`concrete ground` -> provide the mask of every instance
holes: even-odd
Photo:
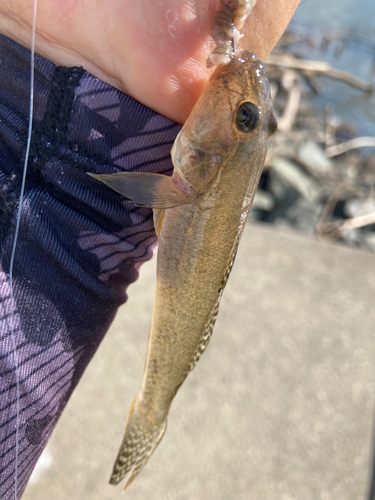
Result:
[[[136,500],[354,500],[365,498],[370,463],[375,393],[375,256],[346,248],[316,242],[260,225],[253,225],[246,230],[233,271],[225,292],[218,320],[210,346],[177,395],[170,413],[168,430],[159,447],[141,474],[127,491],[125,498]],[[122,309],[71,399],[22,500],[107,500],[120,498],[121,486],[113,487],[107,483],[123,432],[129,407],[140,387],[153,302],[155,261],[142,267],[140,280],[129,288],[129,301]]]

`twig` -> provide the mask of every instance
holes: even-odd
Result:
[[[282,116],[279,120],[278,127],[279,131],[288,132],[291,128],[297,114],[299,107],[300,103],[301,91],[297,82],[296,81],[289,92],[289,96]]]
[[[358,137],[333,146],[327,147],[325,151],[327,157],[331,157],[339,155],[352,149],[364,147],[375,147],[375,137]]]
[[[275,102],[275,101],[279,88],[278,84],[274,81],[270,81],[270,88],[272,100]]]
[[[307,82],[315,93],[317,94],[321,94],[322,92],[322,86],[316,79],[316,75],[314,72],[304,71],[303,73],[307,81]]]
[[[298,69],[302,71],[306,71],[323,75],[343,81],[357,88],[366,92],[371,93],[375,90],[374,85],[360,79],[348,72],[333,68],[330,63],[319,61],[313,61],[302,59],[298,59],[289,55],[270,54],[266,60],[266,64],[288,68]]]
[[[366,215],[360,216],[345,220],[339,228],[340,232],[343,231],[347,231],[356,228],[363,227],[368,225],[375,224],[375,212]]]
[[[316,229],[318,238],[322,236],[326,235],[326,228],[331,225],[327,220],[331,217],[336,206],[342,195],[346,192],[345,183],[339,184],[330,195],[327,200],[320,218],[316,225]]]
[[[334,106],[333,104],[326,104],[325,109],[325,139],[326,149],[335,145],[335,127],[333,126]]]
[[[363,227],[368,225],[375,224],[375,211],[373,213],[344,220],[343,219],[332,222],[323,223],[320,227],[320,235],[322,235],[335,238],[335,237],[339,237],[340,233],[345,233],[353,229]]]

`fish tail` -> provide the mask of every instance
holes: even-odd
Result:
[[[116,485],[129,473],[129,478],[123,491],[132,483],[157,447],[165,432],[167,424],[167,418],[159,425],[154,425],[142,414],[137,410],[136,401],[136,397],[130,409],[123,440],[118,453],[109,482],[111,485]]]

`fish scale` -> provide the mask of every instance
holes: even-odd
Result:
[[[242,233],[241,231],[236,239],[229,262],[227,267],[225,273],[223,280],[219,289],[219,295],[203,333],[200,345],[199,345],[190,365],[184,377],[184,380],[187,376],[193,369],[201,357],[208,345],[212,335],[214,326],[216,322],[218,316],[219,308],[223,292],[232,269],[237,252]]]
[[[176,140],[171,152],[174,169],[172,177],[143,173],[124,172],[110,175],[91,175],[136,203],[153,208],[155,225],[158,236],[157,276],[155,300],[142,387],[131,408],[124,436],[114,467],[110,482],[116,484],[128,475],[127,487],[140,472],[164,435],[169,410],[174,397],[189,373],[200,359],[210,340],[218,314],[221,297],[231,271],[264,163],[267,139],[276,129],[276,119],[273,111],[268,83],[263,64],[250,51],[243,51],[228,64],[218,66]]]

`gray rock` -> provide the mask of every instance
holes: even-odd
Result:
[[[311,202],[316,201],[320,196],[321,189],[318,183],[309,175],[305,172],[295,163],[283,157],[276,157],[273,161],[270,173],[272,178],[271,183],[275,197],[280,200],[285,198],[286,192],[291,189],[295,191]],[[280,182],[275,182],[276,180],[274,174],[275,174],[280,178]]]
[[[362,246],[364,241],[364,234],[362,230],[358,228],[354,228],[348,231],[342,231],[341,234],[341,238],[350,246],[354,248],[357,248]]]
[[[333,169],[333,163],[330,159],[326,157],[325,153],[317,143],[309,141],[302,144],[299,149],[297,153],[297,157],[300,162],[312,171],[324,175],[330,173]]]
[[[375,212],[375,200],[371,198],[366,200],[355,198],[347,200],[344,207],[344,213],[349,217],[355,217],[359,216],[368,215]]]
[[[273,196],[276,201],[276,210],[280,208],[284,209],[289,206],[297,200],[301,196],[298,190],[294,188],[294,186],[274,169],[270,169],[269,171],[267,187],[269,191]]]
[[[261,210],[269,212],[273,209],[275,205],[275,201],[273,195],[268,192],[261,189],[257,189],[254,199],[252,207],[253,210]]]
[[[293,223],[294,228],[300,232],[308,235],[312,235],[316,234],[316,226],[322,214],[323,209],[323,205],[321,204],[309,202],[307,199],[300,198],[287,210],[286,215]]]
[[[371,231],[370,231],[363,233],[363,239],[364,247],[368,250],[373,251],[371,252],[375,253],[375,232]]]
[[[279,207],[274,213],[267,217],[266,221],[271,222],[279,227],[284,226],[292,228],[297,231],[307,235],[316,235],[316,225],[320,218],[323,210],[323,205],[314,202],[310,202],[300,196],[297,200],[288,207],[283,208]]]

